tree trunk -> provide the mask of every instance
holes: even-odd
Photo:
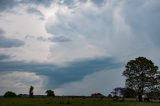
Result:
[[[138,101],[141,102],[142,102],[142,94],[140,92],[138,95]]]
[[[140,102],[144,101],[143,100],[142,96],[144,92],[144,87],[142,86],[140,87],[139,88],[138,97],[138,101]]]

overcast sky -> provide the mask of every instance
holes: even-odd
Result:
[[[160,0],[0,0],[0,95],[2,95],[7,91],[13,91],[18,94],[23,93],[28,93],[31,85],[35,88],[34,90],[35,94],[44,94],[46,89],[50,89],[54,90],[56,95],[89,95],[92,93],[99,92],[106,95],[111,92],[114,87],[125,87],[125,79],[122,75],[122,73],[125,68],[125,64],[130,60],[140,56],[144,56],[153,61],[156,65],[160,66]]]

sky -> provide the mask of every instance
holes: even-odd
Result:
[[[34,94],[44,94],[47,89],[54,90],[56,95],[88,95],[99,92],[107,96],[115,87],[125,87],[125,77],[121,75],[125,68],[126,63],[130,60],[142,56],[153,61],[155,65],[160,66],[160,41],[159,43],[160,35],[160,0],[0,0],[0,95],[3,95],[7,91],[13,91],[17,94],[28,94],[30,85],[34,86]]]

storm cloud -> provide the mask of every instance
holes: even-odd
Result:
[[[25,44],[24,43],[24,42],[20,40],[16,39],[5,38],[4,36],[0,36],[0,40],[1,38],[0,43],[0,47],[2,48],[6,48],[19,47]]]
[[[40,19],[44,20],[45,17],[44,17],[43,13],[39,10],[35,8],[28,8],[27,11],[29,14],[33,14],[39,16],[40,18]]]
[[[0,61],[6,60],[11,58],[11,56],[9,55],[4,54],[0,54]]]
[[[0,12],[4,11],[9,10],[14,7],[18,4],[17,0],[0,0]]]
[[[160,26],[160,0],[0,0],[0,23],[0,69],[1,77],[12,76],[10,80],[15,79],[16,74],[25,76],[25,74],[33,76],[35,81],[39,80],[38,84],[47,89],[53,89],[60,94],[74,94],[79,95],[92,93],[96,91],[104,93],[109,92],[115,87],[120,86],[124,87],[124,78],[120,75],[124,69],[125,64],[130,60],[140,56],[143,56],[153,61],[157,66],[160,65],[160,58],[159,60],[160,48],[159,38],[160,32],[159,28]],[[9,83],[13,81],[6,80],[0,81],[5,87],[4,92],[7,87],[5,83]],[[24,83],[25,87],[29,85],[27,81],[22,81],[21,84]],[[34,81],[30,84],[34,84],[38,86]],[[26,80],[30,77],[27,77],[22,80]]]
[[[15,70],[18,71],[22,71],[27,72],[25,71],[33,72],[39,75],[47,76],[49,80],[48,87],[53,88],[58,88],[63,85],[69,83],[82,80],[84,77],[88,75],[99,71],[106,70],[106,71],[108,70],[115,69],[119,68],[122,64],[115,61],[114,59],[110,58],[96,58],[98,59],[85,60],[72,62],[67,64],[68,65],[62,66],[58,66],[53,64],[37,63],[32,63],[13,61],[1,61],[0,64],[1,68],[0,71],[2,72],[6,72]],[[50,84],[53,83],[55,84]]]

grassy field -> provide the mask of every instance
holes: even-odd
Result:
[[[131,100],[126,100],[123,102],[119,101],[115,101],[107,99],[102,99],[86,98],[87,99],[79,98],[0,98],[0,106],[160,106],[160,103],[156,102],[138,102]]]

